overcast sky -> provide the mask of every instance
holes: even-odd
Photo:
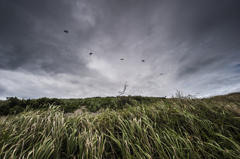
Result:
[[[240,92],[240,0],[130,0],[0,0],[0,99],[6,99],[6,97],[31,98],[52,97],[61,98],[82,98],[98,96],[116,96],[123,90],[125,82],[129,85],[125,91],[125,95],[157,96],[164,96],[171,97],[179,90],[186,94],[196,95],[196,97],[205,97],[225,94],[233,92]],[[64,30],[70,31],[65,34]]]

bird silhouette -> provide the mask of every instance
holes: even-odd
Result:
[[[68,31],[66,30],[63,31],[66,33],[68,33]]]
[[[122,60],[124,59],[119,59]]]
[[[163,73],[160,73],[160,75],[163,75]]]
[[[142,62],[145,62],[145,60],[142,60]]]
[[[91,55],[92,55],[92,53],[88,54]]]

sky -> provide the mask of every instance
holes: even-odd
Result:
[[[240,91],[240,0],[234,0],[116,0],[0,0],[0,99],[4,100],[8,97],[15,97],[27,99],[35,99],[43,97],[54,98],[83,98],[99,96],[119,96],[119,91],[123,91],[124,85],[128,84],[124,95],[137,95],[153,97],[172,97],[180,90],[184,96],[189,94],[198,98],[221,95]]]

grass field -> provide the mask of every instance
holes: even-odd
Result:
[[[5,116],[0,117],[0,158],[3,159],[33,158],[38,159],[65,159],[69,158],[82,159],[98,159],[102,158],[117,159],[134,159],[138,158],[157,159],[186,159],[215,158],[220,159],[224,158],[231,159],[235,159],[240,158],[240,93],[233,93],[226,95],[207,98],[197,99],[191,96],[183,96],[179,93],[174,97],[165,99],[161,98],[153,97],[129,96],[97,98],[77,99],[61,99],[62,105],[51,105],[47,108],[34,110],[28,107],[18,114]],[[72,112],[82,106],[86,106],[86,112],[78,116],[65,117],[63,113]],[[93,116],[88,112],[96,112],[100,112],[98,116]]]

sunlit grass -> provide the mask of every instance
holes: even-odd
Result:
[[[196,99],[190,96],[184,97],[178,94],[178,97],[150,102],[138,101],[133,99],[121,105],[114,98],[103,99],[113,102],[111,106],[106,105],[98,116],[92,116],[87,112],[79,116],[65,117],[59,106],[51,105],[46,111],[38,110],[34,111],[26,110],[20,114],[0,117],[0,158],[7,159],[12,158],[40,158],[45,159],[50,158],[55,159],[60,158],[93,159],[106,158],[121,159],[142,158],[157,158],[161,159],[174,158],[178,159],[187,158],[210,158],[240,158],[240,100],[240,94],[236,94],[202,99]],[[103,105],[104,101],[98,103],[94,100],[88,99],[91,108],[99,111],[98,107]],[[121,107],[121,109],[116,108]]]

